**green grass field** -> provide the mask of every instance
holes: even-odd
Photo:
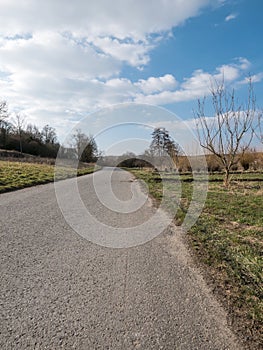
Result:
[[[55,167],[53,165],[49,165],[32,163],[17,162],[9,161],[0,161],[0,193],[19,189],[36,185],[43,184],[54,181],[54,171]],[[65,179],[74,176],[75,170],[69,167],[62,167],[57,169],[56,176],[57,179]],[[78,169],[78,176],[91,173],[94,171],[94,166],[85,167]]]
[[[253,339],[258,343],[262,329],[263,315],[263,201],[263,173],[252,174],[232,174],[232,187],[228,190],[223,187],[223,176],[219,174],[209,176],[209,188],[204,208],[195,225],[191,228],[186,237],[189,244],[195,251],[195,255],[208,272],[209,279],[213,281],[214,288],[222,300],[234,321],[236,328],[241,327],[244,335]],[[183,221],[192,198],[193,188],[192,175],[180,175],[182,190],[181,199],[179,197],[178,175],[166,174],[162,175],[163,182],[159,175],[150,171],[132,170],[134,175],[148,184],[149,191],[158,204],[162,198],[163,186],[168,189],[169,195],[165,204],[167,210],[174,210],[179,200],[179,208],[176,213],[175,221],[179,226]]]

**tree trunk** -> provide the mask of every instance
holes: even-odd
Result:
[[[20,149],[20,153],[24,152],[23,151],[22,144],[22,137],[20,134],[20,141],[19,139]]]
[[[227,167],[227,169],[225,169],[224,184],[225,187],[228,188],[230,184],[230,171]]]

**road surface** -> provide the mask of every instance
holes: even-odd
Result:
[[[194,265],[184,245],[180,232],[169,227],[160,235],[145,244],[131,248],[116,249],[103,247],[92,243],[75,232],[65,220],[58,206],[53,184],[49,184],[0,195],[1,244],[0,249],[1,288],[0,305],[0,349],[81,349],[85,350],[96,349],[145,349],[187,350],[191,349],[236,350],[242,348],[227,325],[226,315],[213,296],[198,270]],[[83,200],[93,215],[108,225],[123,227],[131,226],[153,213],[154,209],[147,202],[137,214],[118,214],[106,208],[98,201],[93,186],[93,175],[78,177],[78,183]],[[121,171],[115,171],[113,179],[114,193],[122,200],[128,200],[131,195],[131,174]],[[102,193],[105,185],[103,178],[105,169],[95,174]],[[66,195],[71,187],[72,179],[60,182]]]

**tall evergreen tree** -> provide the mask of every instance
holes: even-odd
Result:
[[[158,166],[162,167],[165,162],[165,159],[170,158],[172,161],[172,163],[177,164],[177,160],[180,148],[179,149],[179,145],[174,142],[170,136],[168,131],[164,128],[157,128],[153,131],[152,136],[152,141],[150,146],[150,150],[151,154],[155,159],[156,166]]]

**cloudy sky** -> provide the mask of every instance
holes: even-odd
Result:
[[[44,0],[0,0],[0,98],[7,100],[11,112],[24,114],[28,121],[41,127],[46,124],[54,125],[61,140],[75,123],[88,115],[115,104],[131,102],[161,106],[174,113],[184,120],[191,122],[197,99],[208,93],[212,78],[221,79],[223,75],[226,84],[235,88],[240,96],[244,99],[246,88],[246,78],[251,75],[255,84],[258,105],[263,106],[263,43],[262,38],[263,24],[262,20],[263,4],[260,0],[129,0]],[[89,119],[92,134],[94,125],[104,126],[98,122],[99,114],[94,113]],[[127,122],[132,120],[132,115],[128,116]],[[164,119],[164,124],[171,121]]]

